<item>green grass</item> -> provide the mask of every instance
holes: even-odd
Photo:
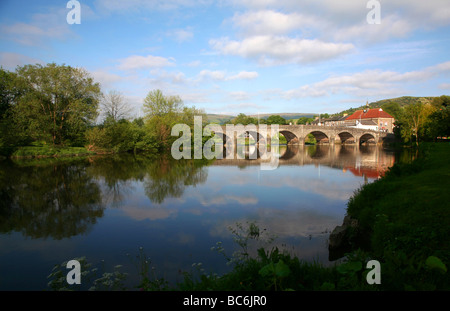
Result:
[[[374,258],[384,262],[384,266],[387,276],[384,283],[386,288],[395,290],[414,289],[450,289],[449,276],[427,268],[426,261],[431,255],[439,258],[446,267],[450,266],[450,161],[450,144],[440,143],[436,144],[426,144],[421,147],[419,158],[410,164],[396,164],[388,172],[384,178],[363,187],[351,198],[348,204],[348,214],[359,220],[363,234],[369,237],[369,248]]]
[[[10,157],[17,158],[25,157],[23,158],[44,157],[63,157],[72,156],[87,155],[94,154],[94,152],[90,151],[83,147],[70,147],[48,146],[25,146],[24,147],[20,147],[15,151],[13,153]]]

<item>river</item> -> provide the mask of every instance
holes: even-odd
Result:
[[[280,148],[277,166],[271,169],[263,169],[262,159],[227,159],[211,161],[195,160],[174,160],[171,156],[115,155],[63,159],[4,160],[0,162],[0,290],[47,290],[48,276],[55,265],[83,256],[94,265],[110,270],[116,265],[122,265],[121,271],[128,273],[127,286],[137,285],[138,280],[136,262],[137,256],[144,253],[154,274],[172,283],[182,279],[182,271],[193,272],[201,267],[207,273],[225,273],[231,269],[223,255],[214,248],[219,241],[228,257],[240,248],[233,240],[234,235],[230,229],[254,222],[261,231],[260,241],[255,243],[254,248],[263,243],[263,235],[274,238],[270,245],[288,251],[304,260],[332,264],[328,256],[327,240],[330,233],[345,217],[347,200],[359,187],[378,178],[394,163],[408,157],[379,146],[285,146]]]

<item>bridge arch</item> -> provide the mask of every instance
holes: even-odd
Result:
[[[355,136],[348,132],[348,131],[344,131],[339,133],[336,135],[336,140],[340,139],[341,144],[349,143],[353,143],[356,141]]]
[[[307,136],[310,134],[313,135],[316,140],[318,144],[324,143],[328,143],[329,142],[329,138],[324,132],[316,130],[317,131],[312,131],[306,134],[305,137],[305,141],[307,140]]]
[[[287,145],[298,144],[299,142],[299,138],[293,132],[286,130],[279,130],[279,134],[280,133],[286,138],[287,144]]]
[[[360,137],[359,142],[360,144],[367,143],[377,143],[375,135],[371,133],[365,133]]]

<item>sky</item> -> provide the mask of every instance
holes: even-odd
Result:
[[[194,106],[210,114],[307,113],[335,113],[382,99],[404,96],[437,96],[450,94],[450,0],[444,0],[247,0],[129,0],[79,0],[80,8],[77,15],[73,1],[64,0],[46,1],[0,0],[0,66],[11,71],[22,65],[54,63],[86,68],[105,94],[111,90],[121,92],[126,100],[134,109],[134,117],[142,116],[143,100],[150,91],[161,89],[165,95],[179,95],[186,106]]]

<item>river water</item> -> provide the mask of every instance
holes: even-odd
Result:
[[[249,241],[255,248],[261,246],[276,246],[305,260],[329,264],[327,241],[330,233],[345,217],[347,200],[359,187],[378,178],[393,164],[407,157],[379,146],[321,146],[280,147],[276,168],[263,169],[263,159],[227,159],[211,161],[193,160],[174,160],[171,156],[117,155],[59,160],[41,159],[0,162],[0,290],[46,290],[52,267],[75,258],[84,257],[95,266],[112,272],[114,265],[122,265],[121,271],[129,274],[125,284],[130,288],[139,282],[136,261],[138,255],[144,253],[154,274],[172,283],[182,280],[182,271],[195,272],[201,267],[207,273],[225,273],[231,269],[222,253],[213,248],[219,241],[228,257],[240,249],[234,240],[233,229],[253,223],[261,230],[259,241]],[[264,236],[273,238],[272,244],[264,244]]]

